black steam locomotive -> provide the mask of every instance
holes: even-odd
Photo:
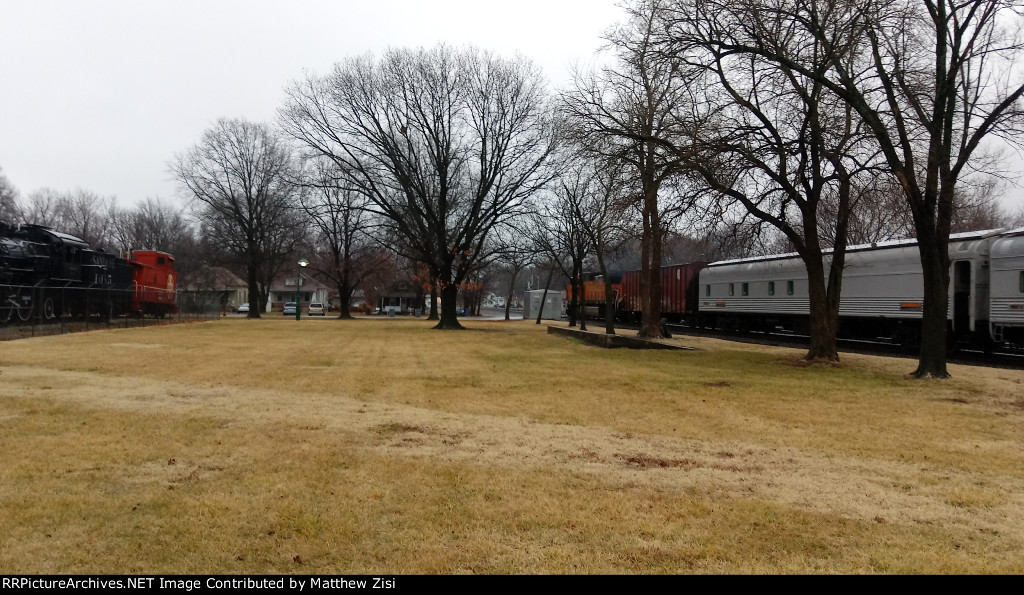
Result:
[[[97,316],[107,319],[125,314],[146,312],[160,315],[176,311],[175,287],[176,275],[173,270],[173,259],[169,254],[149,251],[129,254],[128,260],[100,250],[94,250],[80,238],[38,225],[11,225],[0,221],[0,323],[54,320],[59,317],[79,318]],[[159,259],[161,267],[154,266]]]

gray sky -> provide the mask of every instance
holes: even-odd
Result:
[[[169,158],[198,141],[203,131],[219,117],[240,117],[255,121],[272,121],[283,100],[283,88],[306,71],[325,72],[340,58],[388,48],[469,44],[510,56],[517,52],[540,64],[554,87],[565,84],[573,61],[592,62],[602,32],[622,17],[615,0],[521,0],[498,3],[481,0],[292,0],[288,2],[263,0],[0,0],[0,169],[23,195],[46,186],[62,192],[79,187],[104,196],[116,196],[122,206],[150,197],[174,198],[178,190],[166,171]]]
[[[175,198],[178,190],[166,171],[169,158],[197,142],[204,130],[220,117],[240,117],[255,121],[272,121],[283,100],[283,88],[307,70],[324,73],[340,58],[393,47],[430,47],[441,41],[458,46],[469,44],[510,56],[518,52],[542,66],[554,88],[566,84],[571,63],[590,63],[601,43],[600,34],[624,16],[614,0],[521,0],[499,3],[483,0],[91,0],[0,0],[0,169],[23,195],[45,186],[61,191],[80,187],[127,205],[148,197]],[[1015,209],[1024,204],[1024,189],[1007,186],[1003,204]],[[1022,170],[1022,160],[1012,153],[1007,168]]]

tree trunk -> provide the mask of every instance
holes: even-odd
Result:
[[[248,290],[250,306],[247,318],[253,319],[257,319],[261,318],[261,310],[265,307],[265,303],[261,298],[258,283],[258,279],[256,267],[251,261],[247,268],[247,274]]]
[[[549,270],[549,275],[548,275],[537,316],[536,324],[541,324],[542,317],[544,306],[550,285],[551,284],[554,272],[554,265]],[[529,299],[528,295],[526,299]]]
[[[615,335],[614,320],[615,315],[614,308],[614,292],[612,286],[612,282],[608,274],[602,251],[595,246],[595,250],[600,273],[602,277],[604,286],[604,306],[603,310],[605,323],[605,333],[611,335]]]
[[[658,187],[653,181],[647,184],[649,189],[645,192],[643,211],[643,232],[642,247],[641,296],[642,318],[638,337],[647,338],[663,338],[661,318],[661,227],[658,209]]]
[[[580,331],[587,331],[586,322],[586,316],[585,305],[586,301],[584,291],[584,281],[582,278],[582,260],[578,268],[577,266],[576,284],[578,292],[574,293],[575,299],[577,316],[580,323]]]
[[[465,328],[459,323],[456,312],[457,308],[458,286],[454,284],[447,284],[441,291],[441,309],[439,323],[433,328],[445,330],[461,330]]]
[[[568,320],[568,325],[571,329],[576,326],[580,299],[579,294],[580,287],[578,282],[579,278],[577,270],[574,263],[570,277],[569,282],[572,297],[569,301],[567,314]]]
[[[435,279],[432,283],[432,287],[430,303],[430,313],[427,320],[439,320],[439,315],[437,306],[438,302],[438,284]]]
[[[949,272],[948,245],[937,238],[919,238],[922,264],[924,288],[923,316],[921,324],[921,339],[919,364],[913,375],[919,378],[948,378],[947,364],[947,323]]]
[[[514,283],[515,278],[513,275],[513,280],[510,284],[509,290],[505,302],[504,313],[505,317],[503,318],[507,321],[510,320],[510,314],[511,302],[513,293]]]
[[[810,361],[820,361],[835,362],[839,361],[836,338],[838,310],[833,313],[829,303],[821,252],[817,250],[817,254],[810,254],[805,261],[808,277],[810,337],[810,347],[804,359]],[[836,309],[839,301],[836,300]]]
[[[612,282],[605,273],[605,306],[604,310],[605,318],[605,330],[606,334],[615,335],[615,311],[614,292]]]
[[[353,291],[352,287],[345,283],[341,283],[338,285],[339,295],[339,310],[338,319],[353,319],[350,310],[351,298]]]
[[[641,326],[637,336],[645,337],[645,325],[647,321],[650,297],[651,257],[651,246],[652,240],[650,230],[650,223],[645,206],[642,216],[641,249],[641,267],[639,283],[640,287]]]

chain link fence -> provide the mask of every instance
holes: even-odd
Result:
[[[161,291],[157,297],[152,290],[145,291],[70,287],[62,288],[3,285],[0,291],[0,341],[95,330],[143,327],[220,319],[223,309],[223,301],[219,292],[190,292],[180,291],[175,294],[177,312],[172,312],[171,296]]]

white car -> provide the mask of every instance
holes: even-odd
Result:
[[[313,315],[325,316],[326,314],[325,308],[323,303],[313,302],[309,304],[307,312],[307,316],[315,316]]]
[[[237,312],[240,313],[249,313],[250,309],[249,307],[249,303],[243,303],[237,308]]]

